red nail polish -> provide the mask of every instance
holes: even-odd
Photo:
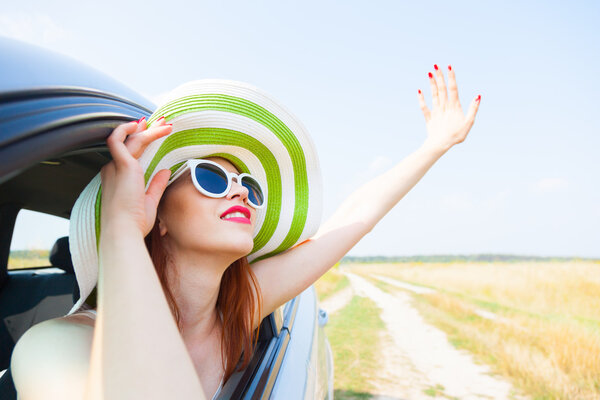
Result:
[[[437,64],[434,64],[435,71],[436,70],[438,70],[438,68]]]
[[[452,69],[450,65],[448,65],[448,70],[450,70],[451,72]]]
[[[481,95],[478,95],[477,99],[475,100],[479,102],[481,99]]]
[[[421,94],[421,90],[419,88],[418,93]]]
[[[141,117],[137,122],[138,124],[145,119],[145,117]]]
[[[432,78],[433,76],[433,75],[430,71],[428,74],[429,78]]]
[[[166,117],[162,116],[156,121],[158,122],[165,119],[165,118]]]

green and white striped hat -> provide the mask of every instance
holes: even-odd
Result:
[[[139,159],[145,174],[146,188],[155,174],[162,169],[169,169],[173,172],[188,159],[216,156],[227,159],[242,172],[250,173],[258,178],[265,191],[266,207],[257,210],[257,220],[254,233],[254,247],[248,258],[250,262],[269,257],[282,252],[314,235],[321,221],[322,203],[322,185],[318,157],[312,140],[301,122],[269,95],[254,86],[236,81],[211,79],[194,81],[181,85],[168,94],[163,102],[148,120],[148,125],[164,115],[167,122],[172,124],[173,128],[170,134],[151,143]],[[99,172],[81,193],[73,208],[70,221],[70,249],[81,297],[68,314],[73,313],[80,307],[96,285],[98,273],[98,248],[100,232],[101,181]]]

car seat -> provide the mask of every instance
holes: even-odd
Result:
[[[0,373],[9,367],[11,355],[17,341],[30,327],[40,322],[65,315],[71,308],[78,297],[79,293],[69,250],[68,237],[62,237],[56,241],[50,253],[50,264],[63,271],[47,268],[14,270],[8,271],[0,287]],[[0,399],[15,399],[16,395],[10,395],[15,390],[9,370],[0,379]]]

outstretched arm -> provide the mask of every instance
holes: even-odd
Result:
[[[281,254],[254,263],[253,268],[263,292],[263,316],[267,315],[280,305],[297,295],[313,283],[339,260],[391,210],[416,184],[439,158],[454,145],[463,142],[473,124],[480,100],[480,96],[473,100],[465,117],[460,105],[454,72],[449,66],[449,97],[442,72],[436,66],[436,78],[430,72],[429,77],[432,93],[433,107],[430,111],[425,103],[422,93],[419,89],[418,100],[425,117],[428,136],[422,146],[391,169],[362,186],[347,198],[329,220],[324,223],[314,237],[300,245]]]

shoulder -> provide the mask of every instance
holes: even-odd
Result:
[[[11,359],[11,370],[15,386],[20,399],[59,399],[82,398],[88,373],[91,348],[94,328],[82,320],[86,316],[69,316],[45,321],[33,326],[23,334],[16,344]]]

